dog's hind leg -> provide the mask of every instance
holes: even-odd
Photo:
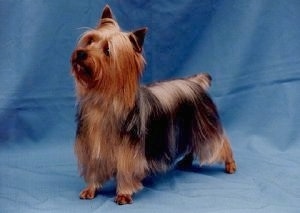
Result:
[[[187,154],[183,157],[184,158],[177,163],[177,168],[180,169],[184,170],[185,169],[191,167],[194,159],[194,154],[195,153],[191,152]]]
[[[225,172],[231,174],[235,172],[237,168],[236,165],[235,161],[233,157],[233,153],[228,139],[224,134],[223,139],[223,145],[220,151],[217,161],[220,162],[224,162],[225,164]]]
[[[203,143],[198,143],[201,145],[197,147],[197,148],[195,152],[198,155],[200,162],[201,165],[217,163],[224,163],[225,165],[225,172],[231,174],[235,172],[237,168],[236,167],[235,161],[233,157],[233,153],[228,139],[225,134],[219,134],[218,137],[213,138],[209,141],[207,141]]]

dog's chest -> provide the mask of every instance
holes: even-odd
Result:
[[[111,105],[97,105],[87,104],[82,106],[81,119],[82,124],[81,125],[84,130],[85,134],[89,139],[94,141],[97,140],[97,141],[102,143],[110,138],[114,137],[118,137],[119,133],[119,127],[121,120]]]

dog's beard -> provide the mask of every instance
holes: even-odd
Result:
[[[96,86],[97,82],[98,84],[99,82],[101,71],[95,64],[97,63],[92,63],[92,65],[87,64],[83,62],[76,62],[76,61],[72,63],[73,71],[74,74],[77,80],[80,84],[86,88],[90,89]],[[97,77],[93,70],[98,70],[98,75]]]
[[[88,66],[77,64],[75,65],[76,69],[76,73],[77,72],[79,76],[84,76],[89,79],[93,79],[93,74],[91,70]]]
[[[76,77],[80,83],[87,87],[87,86],[93,79],[93,74],[91,70],[88,66],[82,65],[78,63],[75,63],[73,66],[73,70],[76,76]]]

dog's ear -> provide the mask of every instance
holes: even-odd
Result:
[[[136,52],[140,53],[142,52],[142,48],[144,43],[144,39],[147,31],[149,29],[145,28],[140,28],[142,29],[139,29],[130,33],[129,36],[129,38],[133,46],[133,47]]]
[[[110,5],[106,5],[103,10],[102,13],[99,23],[97,27],[98,28],[102,27],[106,25],[109,25],[117,28],[118,30],[119,28],[119,27],[115,19],[114,18],[112,11],[109,6]]]
[[[106,5],[103,10],[102,14],[101,19],[108,18],[109,18],[113,19],[113,15],[112,11],[109,6],[110,5]]]

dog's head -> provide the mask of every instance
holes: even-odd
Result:
[[[144,67],[144,59],[142,55],[142,49],[147,28],[142,28],[132,32],[122,32],[117,22],[114,18],[111,9],[107,5],[103,11],[98,25],[96,28],[86,31],[79,40],[76,48],[72,54],[71,59],[72,71],[77,85],[77,89],[88,91],[89,90],[97,90],[97,92],[103,92],[105,93],[109,91],[116,94],[121,91],[131,93],[134,91],[125,91],[136,89],[131,87],[137,84]]]

